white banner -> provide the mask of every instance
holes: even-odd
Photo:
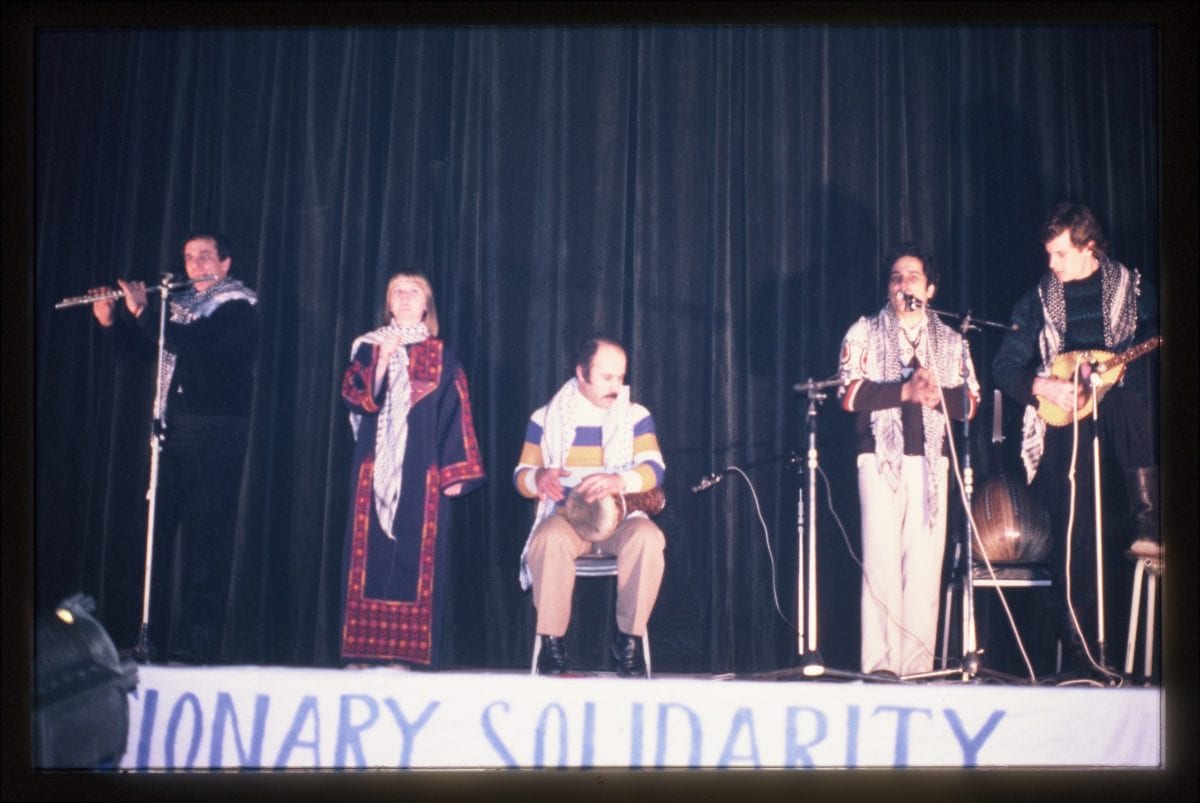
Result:
[[[682,679],[631,680],[614,677],[548,678],[511,674],[410,673],[393,669],[337,670],[244,667],[187,668],[143,666],[131,702],[130,732],[122,769],[294,768],[777,767],[940,767],[1161,766],[1163,737],[1163,692],[1158,689],[1091,689],[938,683],[925,685],[822,682],[721,681]]]

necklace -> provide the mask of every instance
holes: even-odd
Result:
[[[921,342],[924,332],[924,328],[918,328],[915,338],[914,337],[910,337],[909,332],[905,327],[901,326],[900,331],[911,348],[915,351],[919,343]]]

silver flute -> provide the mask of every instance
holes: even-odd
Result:
[[[54,308],[57,310],[90,304],[100,301],[124,298],[124,290],[117,289],[105,293],[89,294],[67,298],[57,303]],[[209,274],[184,281],[168,284],[167,289],[172,290],[184,288],[199,282],[214,281],[219,278],[215,275]],[[162,286],[146,287],[147,294],[161,292]]]

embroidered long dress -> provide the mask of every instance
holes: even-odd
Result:
[[[400,661],[429,666],[436,663],[438,635],[443,606],[441,595],[449,498],[442,491],[455,483],[462,483],[464,493],[483,483],[485,475],[473,426],[466,376],[454,352],[440,340],[430,338],[407,347],[411,400],[407,418],[408,433],[402,461],[402,485],[392,527],[393,540],[380,527],[373,495],[376,429],[387,386],[374,396],[375,374],[387,367],[377,365],[378,347],[366,342],[359,346],[343,378],[342,397],[349,411],[360,415],[351,482],[351,503],[344,554],[341,653],[343,661]]]

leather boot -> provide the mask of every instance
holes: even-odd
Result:
[[[1157,467],[1132,468],[1125,472],[1126,488],[1134,531],[1134,541],[1125,554],[1134,561],[1145,559],[1151,563],[1152,569],[1160,568],[1162,559],[1162,550],[1159,529],[1159,471]]]
[[[551,636],[539,635],[541,642],[541,648],[538,658],[538,673],[544,675],[562,675],[567,669],[567,652],[564,638]]]
[[[612,653],[616,661],[618,675],[624,677],[641,677],[645,675],[645,666],[640,647],[641,639],[632,635],[617,631],[614,637],[612,645]]]

